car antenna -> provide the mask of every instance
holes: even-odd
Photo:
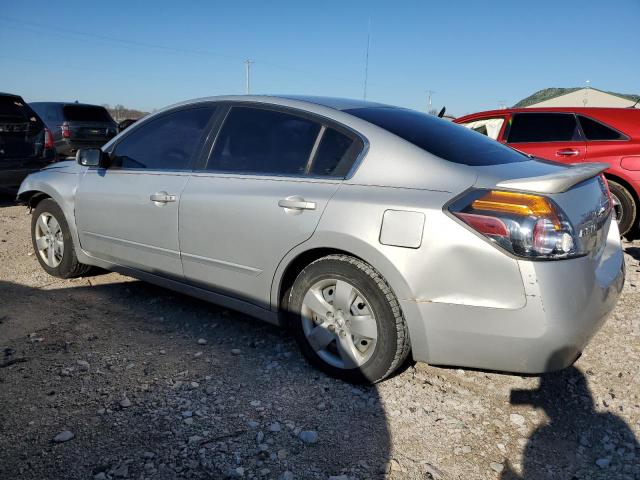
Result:
[[[442,118],[444,116],[446,109],[446,107],[443,107],[440,111],[437,116],[439,117],[437,118]]]

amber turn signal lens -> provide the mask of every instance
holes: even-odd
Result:
[[[510,214],[521,216],[533,216],[550,219],[553,223],[556,229],[560,228],[560,223],[554,208],[550,201],[544,197],[536,195],[512,192],[498,191],[491,191],[472,202],[472,208],[475,210],[485,210]]]

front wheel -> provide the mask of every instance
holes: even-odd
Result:
[[[636,203],[631,193],[622,185],[612,180],[608,180],[609,187],[614,204],[614,208],[621,236],[627,234],[634,226],[636,222]]]
[[[387,377],[406,359],[409,352],[409,335],[398,301],[387,283],[377,271],[361,260],[345,255],[331,255],[319,259],[307,266],[298,276],[291,290],[288,305],[292,318],[292,326],[294,334],[303,354],[309,362],[329,375],[348,381],[374,383]]]
[[[51,199],[44,199],[35,208],[32,215],[31,229],[33,246],[38,260],[43,269],[52,276],[63,278],[67,278],[79,276],[88,272],[90,267],[78,262],[75,252],[69,228],[64,215],[57,203]]]

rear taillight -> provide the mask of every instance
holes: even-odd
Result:
[[[44,147],[46,150],[53,149],[55,148],[53,137],[49,129],[45,128],[44,133],[44,139],[45,139],[44,143]]]
[[[450,212],[468,226],[498,246],[515,255],[530,259],[557,259],[579,256],[585,254],[580,249],[573,227],[560,207],[547,197],[525,193],[491,190],[473,190],[448,206]]]
[[[65,123],[61,125],[61,129],[62,137],[65,138],[70,138],[70,130],[69,126],[65,121]]]

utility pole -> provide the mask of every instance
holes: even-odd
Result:
[[[427,90],[428,98],[428,106],[427,113],[431,113],[432,109],[432,95],[436,93],[435,91],[431,90]]]
[[[251,69],[251,64],[255,63],[256,62],[249,60],[251,59],[246,59],[244,63],[245,63],[246,67],[246,93],[247,95],[251,93],[251,85],[250,81]]]

